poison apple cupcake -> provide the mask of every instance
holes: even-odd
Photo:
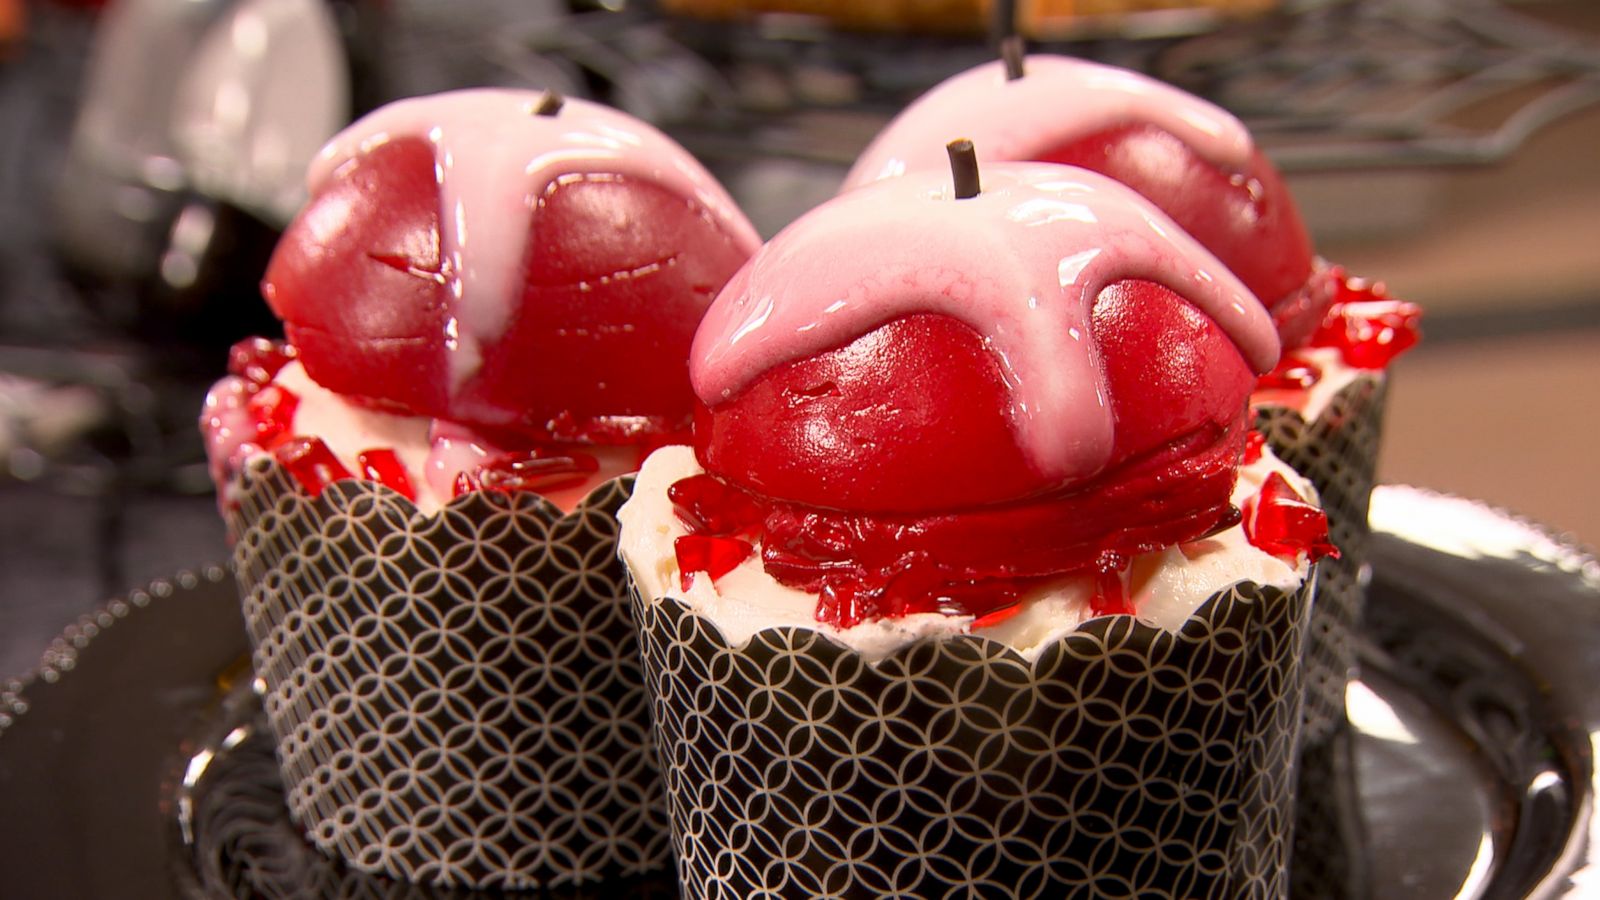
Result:
[[[1327,512],[1340,556],[1321,566],[1306,661],[1308,688],[1301,789],[1303,863],[1295,869],[1295,897],[1362,897],[1365,874],[1344,710],[1344,693],[1355,667],[1353,637],[1363,606],[1367,503],[1373,482],[1383,398],[1382,371],[1394,354],[1415,343],[1417,309],[1391,300],[1316,256],[1296,206],[1281,176],[1255,145],[1242,122],[1215,105],[1134,72],[1054,55],[1021,56],[1020,43],[1010,42],[1004,59],[963,72],[934,88],[902,112],[867,148],[847,175],[844,190],[943,164],[939,142],[952,132],[970,136],[984,159],[1053,161],[1083,167],[1114,178],[1150,200],[1210,251],[1252,291],[1272,317],[1286,352],[1278,368],[1262,378],[1252,402],[1258,411],[1258,426],[1279,456],[1315,483]]]
[[[759,242],[722,188],[685,151],[646,124],[598,105],[524,91],[478,90],[408,100],[376,111],[334,139],[311,168],[311,201],[285,232],[262,286],[288,342],[246,341],[207,400],[202,421],[229,530],[267,716],[274,731],[291,814],[318,847],[365,871],[440,885],[522,888],[591,881],[663,865],[668,851],[660,785],[649,744],[646,701],[615,541],[615,517],[642,453],[690,427],[692,409],[686,361],[692,333],[711,299]]]
[[[1252,442],[1247,395],[1278,355],[1278,339],[1262,307],[1225,267],[1135,193],[1097,174],[1054,165],[1012,164],[959,175],[919,173],[839,196],[781,232],[727,284],[697,333],[690,367],[698,405],[694,446],[656,450],[620,515],[683,888],[687,897],[941,896],[961,888],[980,895],[1283,896],[1310,561],[1331,548],[1308,485]]]

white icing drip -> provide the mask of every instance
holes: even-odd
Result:
[[[1047,477],[1081,477],[1097,471],[1109,457],[1114,424],[1088,322],[1093,302],[1105,286],[1131,277],[1157,281],[1179,293],[1219,324],[1258,372],[1270,369],[1279,355],[1276,333],[1258,301],[1232,273],[1156,208],[1122,185],[1090,172],[1053,164],[996,164],[983,170],[984,191],[972,199],[954,200],[946,173],[918,173],[836,197],[784,230],[744,267],[710,307],[691,349],[691,379],[698,396],[709,405],[720,403],[775,366],[835,348],[888,321],[919,312],[943,313],[966,323],[984,338],[1000,363],[1011,394],[1010,419],[1019,444]]]
[[[548,186],[559,177],[571,175],[620,175],[654,183],[702,205],[732,239],[750,253],[760,244],[759,238],[722,186],[676,143],[651,126],[619,111],[573,98],[553,117],[535,114],[543,92],[479,88],[398,101],[369,114],[332,139],[313,162],[308,173],[308,188],[314,197],[343,166],[388,141],[403,137],[422,137],[434,145],[440,196],[440,233],[443,274],[449,287],[456,330],[450,352],[452,390],[458,390],[478,369],[484,350],[504,333],[521,293],[522,262],[533,213]]]
[[[1240,120],[1213,104],[1165,84],[1127,70],[1059,56],[1039,55],[1026,58],[1024,76],[1008,82],[1002,62],[991,62],[952,77],[915,101],[881,132],[858,159],[845,179],[844,190],[915,171],[945,167],[945,143],[961,136],[973,140],[980,162],[1033,160],[1054,149],[1119,124],[1150,124],[1169,132],[1219,168],[1243,172],[1253,153],[1253,140]]]

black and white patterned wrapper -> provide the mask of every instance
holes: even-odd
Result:
[[[1213,596],[1178,632],[1163,631],[1125,616],[1099,618],[1052,643],[1032,662],[997,641],[965,635],[919,641],[875,663],[810,629],[777,628],[760,631],[743,647],[730,647],[714,624],[673,597],[634,601],[684,896],[688,898],[1005,897],[1280,898],[1285,895],[1296,737],[1300,723],[1302,641],[1311,592],[1242,584]]]
[[[666,866],[670,852],[664,800],[649,734],[648,710],[623,569],[616,558],[616,512],[631,490],[631,475],[599,486],[569,515],[535,494],[469,493],[434,514],[420,516],[409,501],[381,485],[360,481],[334,482],[314,501],[271,459],[249,463],[227,516],[254,662],[292,817],[316,846],[357,869],[415,883],[470,887],[523,888],[588,883]]]
[[[1353,736],[1345,710],[1345,693],[1356,672],[1355,639],[1361,624],[1370,571],[1367,560],[1369,542],[1368,507],[1375,476],[1387,382],[1382,372],[1367,372],[1341,388],[1310,423],[1292,409],[1270,406],[1257,409],[1257,425],[1275,454],[1314,484],[1328,517],[1331,537],[1341,553],[1338,559],[1324,559],[1318,566],[1318,586],[1307,639],[1305,721],[1302,748],[1292,897],[1302,900],[1351,900],[1368,896],[1365,828],[1361,821],[1355,773]]]

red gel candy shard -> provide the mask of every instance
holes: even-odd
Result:
[[[229,350],[228,371],[258,385],[268,384],[285,365],[296,358],[297,352],[293,346],[282,340],[274,340],[262,337],[252,337],[237,342]]]
[[[413,502],[417,499],[413,485],[405,468],[394,451],[388,448],[376,448],[365,451],[357,455],[357,463],[363,478],[385,485]]]
[[[1415,304],[1391,299],[1382,283],[1370,283],[1358,278],[1347,278],[1341,286],[1336,300],[1311,339],[1312,345],[1337,348],[1346,364],[1363,369],[1383,369],[1396,357],[1420,341],[1421,308]]]
[[[971,630],[975,630],[994,627],[1014,617],[1022,611],[1022,603],[1013,603],[1012,605],[1003,607],[975,618],[970,626]]]
[[[758,503],[744,491],[729,486],[708,474],[701,474],[678,480],[669,487],[668,496],[680,520],[694,533],[723,536],[753,531],[759,526],[763,518],[763,512]]]
[[[674,540],[674,550],[679,569],[681,589],[685,591],[690,590],[693,573],[705,571],[714,581],[730,571],[746,559],[753,551],[753,545],[737,538],[703,535],[683,535]]]
[[[1093,569],[1093,590],[1089,603],[1093,616],[1131,614],[1135,612],[1128,593],[1126,574],[1131,562],[1126,556],[1112,552],[1101,553]]]
[[[599,470],[599,464],[596,458],[587,454],[564,450],[535,449],[501,455],[479,466],[470,473],[458,474],[453,487],[456,497],[475,489],[510,493],[527,491],[544,492],[578,486]]]
[[[1257,431],[1252,431],[1246,434],[1244,449],[1241,461],[1243,465],[1250,465],[1260,461],[1263,456],[1266,440],[1265,435]]]
[[[1292,559],[1304,552],[1312,562],[1325,557],[1339,558],[1339,551],[1329,538],[1327,516],[1321,509],[1305,500],[1278,472],[1272,472],[1258,493],[1246,500],[1243,509],[1243,525],[1246,537],[1252,545],[1275,556]]]
[[[299,399],[295,394],[277,385],[267,384],[251,394],[246,404],[255,427],[257,445],[270,449],[293,434],[293,422]]]
[[[311,496],[318,497],[326,486],[338,480],[351,478],[350,473],[321,440],[313,436],[285,439],[273,449],[273,455]]]
[[[1308,390],[1320,381],[1323,373],[1319,367],[1293,353],[1284,355],[1277,366],[1270,372],[1260,378],[1258,388],[1265,389]]]

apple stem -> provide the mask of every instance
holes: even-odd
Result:
[[[968,139],[962,138],[947,143],[947,150],[950,161],[956,199],[967,199],[977,196],[981,191],[978,165],[973,143]]]
[[[1012,34],[1002,40],[1000,50],[1005,69],[1007,81],[1015,81],[1024,76],[1025,72],[1024,64],[1025,54],[1024,40],[1020,35]]]
[[[565,99],[560,93],[547,89],[532,111],[538,116],[556,116],[565,105]]]

